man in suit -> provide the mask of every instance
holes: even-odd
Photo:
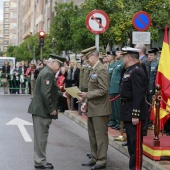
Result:
[[[147,89],[147,85],[146,80],[147,80],[147,76],[139,61],[139,50],[134,48],[127,47],[122,49],[124,51],[124,55],[123,60],[126,67],[127,68],[123,76],[120,87],[121,107],[121,120],[124,121],[127,137],[128,150],[130,157],[129,166],[130,170],[141,170],[142,168],[142,153],[143,131],[143,124],[144,120],[148,117],[148,109],[147,104],[145,101],[145,93]]]
[[[88,92],[83,92],[79,93],[80,98],[79,100],[85,99],[85,102],[83,103],[81,108],[82,112],[85,112],[88,107],[88,115],[87,113],[88,119],[88,132],[89,136],[92,159],[87,163],[83,163],[82,166],[92,166],[91,170],[93,170],[102,169],[106,167],[107,160],[108,140],[108,126],[109,116],[111,112],[111,106],[109,100],[108,87],[109,89],[109,75],[107,70],[104,65],[100,62],[99,57],[99,52],[95,49],[91,51],[90,52],[88,56],[88,60],[92,68],[90,74],[88,82]]]
[[[60,66],[60,62],[61,61],[50,58],[48,61],[47,66],[42,70],[41,71],[36,81],[35,89],[33,98],[28,109],[28,113],[32,114],[33,123],[34,137],[34,164],[35,168],[42,169],[53,169],[53,165],[52,164],[47,162],[46,155],[46,150],[47,142],[49,131],[50,124],[52,123],[52,119],[57,119],[58,117],[58,87],[56,86],[55,77],[55,73],[59,71]]]
[[[137,49],[139,49],[139,60],[140,60],[142,64],[142,68],[144,69],[145,73],[147,76],[147,81],[146,79],[148,86],[146,93],[146,100],[149,101],[149,81],[150,69],[151,65],[150,67],[150,62],[147,56],[146,55],[146,51],[147,49],[145,45],[143,44],[138,44],[134,47]],[[143,128],[144,137],[145,136],[147,136],[148,125],[149,119],[149,113],[148,116],[145,121]],[[149,105],[148,108],[149,110]]]

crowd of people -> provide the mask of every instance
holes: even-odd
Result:
[[[2,65],[1,80],[3,83],[4,90],[4,94],[9,94],[7,93],[14,94],[29,94],[33,96],[34,92],[34,88],[36,79],[37,78],[40,71],[44,66],[46,64],[42,61],[38,60],[36,64],[34,63],[30,63],[28,67],[28,65],[26,61],[17,62],[14,68],[14,63],[9,63],[6,59],[3,66]]]
[[[121,121],[124,121],[124,130],[127,135],[127,144],[130,157],[129,168],[132,170],[136,168],[140,170],[142,166],[142,146],[143,136],[147,135],[148,127],[152,127],[153,123],[150,119],[150,109],[152,102],[152,97],[155,93],[155,81],[161,50],[154,48],[148,50],[144,44],[138,44],[133,48],[121,48],[118,46],[114,47],[112,51],[108,51],[106,55],[100,56],[95,47],[90,48],[82,51],[81,63],[77,63],[75,59],[68,61],[62,59],[62,63],[60,60],[49,58],[45,63],[39,60],[36,65],[31,63],[28,68],[23,61],[17,62],[15,70],[13,64],[9,65],[7,61],[4,62],[1,77],[9,80],[4,83],[4,93],[7,94],[9,87],[9,92],[13,94],[20,93],[24,94],[28,88],[28,93],[33,96],[28,112],[33,115],[34,133],[35,157],[35,168],[46,169],[53,169],[53,165],[46,161],[46,149],[47,141],[51,119],[57,119],[58,111],[64,112],[71,109],[71,95],[65,92],[65,88],[76,86],[80,88],[79,98],[74,99],[74,109],[78,109],[78,102],[82,103],[81,111],[87,115],[88,119],[88,131],[90,142],[90,147],[91,151],[90,158],[90,162],[84,163],[81,166],[90,166],[92,170],[101,169],[105,168],[107,161],[108,139],[108,127],[120,131]],[[170,128],[166,125],[167,134],[169,134]],[[55,99],[56,95],[60,99]],[[110,102],[111,98],[115,101]],[[43,146],[41,144],[43,140]]]

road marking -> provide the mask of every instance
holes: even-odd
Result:
[[[5,124],[8,125],[17,125],[26,143],[27,142],[32,142],[32,140],[26,129],[24,125],[33,125],[33,124],[24,120],[20,119],[16,117],[16,118],[13,119],[9,122]]]

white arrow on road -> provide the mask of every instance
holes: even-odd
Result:
[[[32,142],[32,140],[25,127],[23,126],[26,125],[33,125],[33,124],[24,120],[20,119],[16,117],[15,119],[14,117],[14,119],[7,123],[5,124],[8,125],[17,125],[26,143],[27,142]]]

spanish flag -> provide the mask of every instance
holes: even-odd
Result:
[[[156,77],[156,84],[159,84],[161,87],[161,91],[162,97],[160,109],[160,129],[162,129],[164,125],[170,116],[170,49],[169,42],[168,37],[169,39],[168,32],[168,28],[166,25],[165,29],[164,38],[162,49],[162,53],[161,54]]]

